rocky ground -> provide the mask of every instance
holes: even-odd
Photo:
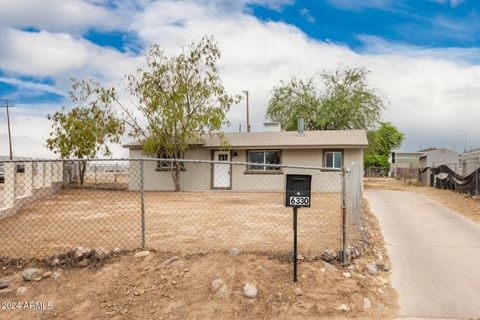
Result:
[[[374,318],[381,319],[393,317],[398,310],[396,293],[390,284],[390,265],[376,219],[365,206],[365,233],[355,255],[362,254],[345,267],[339,265],[334,250],[327,250],[311,261],[302,260],[299,265],[299,282],[292,283],[292,263],[287,257],[242,253],[239,249],[232,248],[226,252],[216,252],[203,255],[176,256],[168,253],[151,251],[127,252],[119,249],[110,252],[102,248],[90,249],[82,248],[45,260],[13,260],[1,259],[0,264],[0,285],[0,319],[138,319],[265,319]]]

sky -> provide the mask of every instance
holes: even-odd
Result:
[[[71,79],[94,78],[104,85],[124,88],[126,74],[132,74],[145,63],[144,54],[152,44],[160,44],[168,55],[176,54],[185,46],[207,35],[215,37],[222,54],[219,64],[220,75],[229,94],[238,94],[245,90],[250,92],[250,116],[253,131],[261,131],[267,104],[274,86],[294,76],[304,78],[317,76],[321,72],[347,67],[363,67],[370,70],[369,84],[389,101],[381,119],[394,123],[406,136],[402,150],[414,151],[429,147],[446,147],[459,151],[480,146],[480,16],[480,1],[472,0],[201,0],[194,1],[149,0],[0,0],[0,106],[7,98],[14,107],[10,109],[14,156],[55,157],[44,147],[51,128],[46,116],[71,105],[68,94]],[[245,100],[232,107],[228,117],[231,124],[225,131],[236,131],[240,123],[245,129]],[[9,153],[5,109],[0,107],[0,156]],[[121,157],[129,155],[121,146],[114,146],[114,156]],[[126,135],[121,141],[129,142]],[[121,98],[129,99],[126,93]]]

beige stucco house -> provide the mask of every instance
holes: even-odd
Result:
[[[363,174],[363,152],[368,144],[365,130],[329,130],[327,131],[305,131],[302,135],[295,131],[271,132],[251,132],[225,133],[224,136],[231,148],[227,151],[221,150],[221,139],[215,135],[204,137],[203,141],[196,144],[186,152],[185,159],[228,161],[258,163],[258,165],[230,165],[203,163],[185,163],[180,179],[181,189],[185,191],[204,190],[229,190],[248,191],[263,190],[282,191],[284,187],[285,173],[300,173],[316,175],[312,181],[312,191],[338,192],[341,186],[338,172],[324,172],[287,168],[269,167],[268,164],[276,164],[310,166],[337,169],[343,167],[348,168],[354,165],[359,166]],[[146,190],[156,190],[161,191],[174,190],[173,180],[168,169],[169,163],[164,163],[160,161],[145,161],[144,166],[144,185]],[[139,158],[144,157],[140,143],[134,142],[123,146],[129,149],[129,158]],[[129,188],[133,190],[138,189],[138,179],[132,177],[139,177],[139,165],[130,164],[131,182]]]

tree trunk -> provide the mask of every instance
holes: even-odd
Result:
[[[179,163],[175,161],[173,162],[172,163],[173,166],[172,171],[172,175],[174,183],[175,188],[175,192],[179,192],[180,190],[180,170]]]
[[[81,162],[80,160],[79,168],[80,184],[83,185],[84,183],[84,179],[87,165],[87,161],[82,160]]]

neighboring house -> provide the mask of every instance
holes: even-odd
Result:
[[[437,167],[441,165],[448,165],[453,171],[458,167],[459,155],[457,152],[446,148],[427,148],[429,149],[419,150],[424,154],[419,157],[419,168]]]
[[[477,170],[480,166],[480,148],[476,148],[463,153],[459,155],[459,160],[462,173],[463,176],[466,176]]]
[[[221,141],[217,135],[205,136],[202,142],[196,144],[184,154],[186,159],[249,162],[259,164],[250,166],[241,165],[205,164],[186,163],[181,173],[180,183],[181,189],[186,191],[197,190],[221,189],[246,191],[265,190],[284,191],[285,173],[302,173],[315,174],[315,172],[298,170],[288,168],[284,169],[269,167],[268,164],[286,164],[332,168],[350,167],[354,164],[358,165],[363,174],[363,153],[368,144],[365,130],[333,130],[331,131],[306,131],[302,134],[296,131],[270,132],[253,132],[225,133],[224,135],[230,146],[230,151],[221,151]],[[156,161],[146,161],[144,165],[144,185],[147,190],[175,190],[168,162]],[[338,172],[321,173],[321,178],[312,181],[312,191],[339,192],[341,186]],[[129,188],[134,190],[138,188],[139,166],[132,163],[129,170],[131,184]],[[140,143],[135,142],[124,145],[129,151],[130,158],[138,158],[143,157]]]
[[[411,152],[393,151],[390,158],[391,171],[394,171],[395,168],[418,168],[419,166],[419,157],[423,155],[425,153],[421,152]]]

